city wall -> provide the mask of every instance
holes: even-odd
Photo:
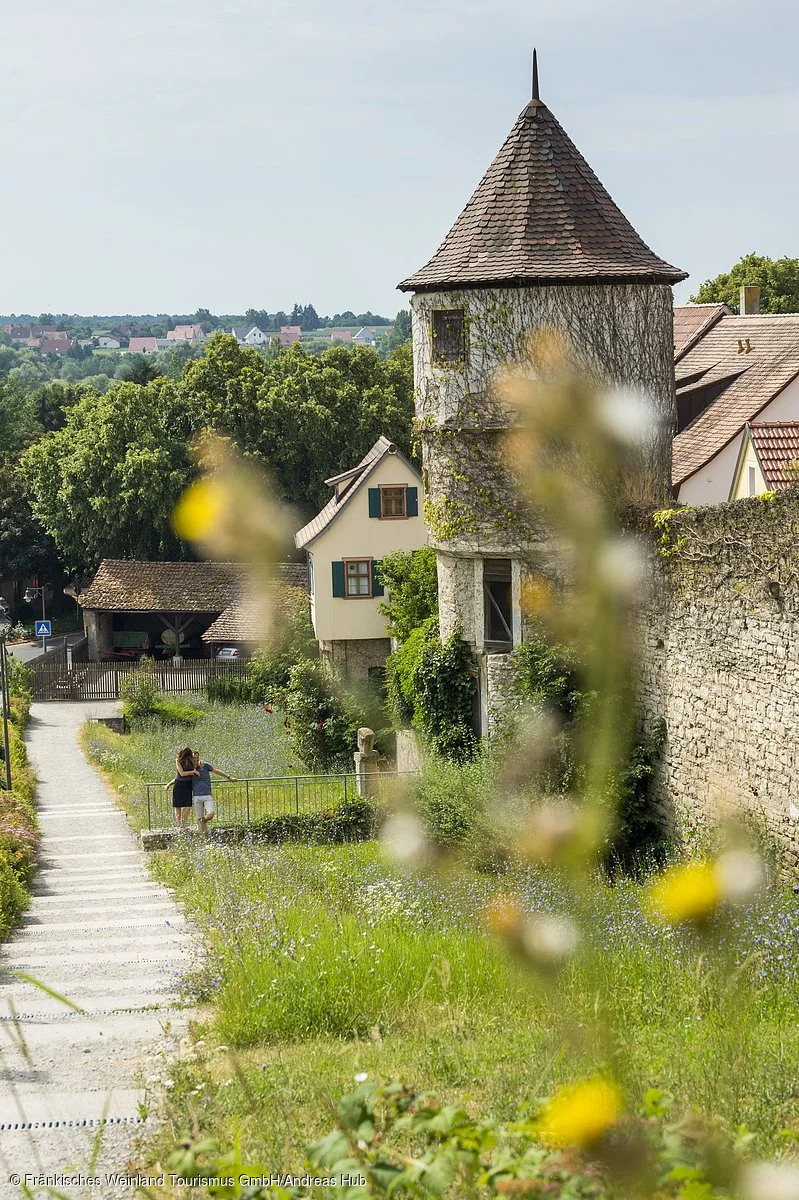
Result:
[[[641,664],[643,701],[650,714],[664,716],[669,730],[658,797],[667,809],[703,819],[743,811],[758,813],[783,849],[786,867],[799,868],[799,492],[793,491],[724,505],[675,511],[654,541],[656,566],[652,595],[644,615]]]

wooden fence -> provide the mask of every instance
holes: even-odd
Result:
[[[48,661],[49,656],[31,663],[33,696],[35,700],[69,700],[73,701],[114,700],[120,698],[120,683],[139,667],[134,663],[74,663],[70,666],[64,661]],[[242,678],[246,675],[247,663],[243,661],[221,662],[217,660],[186,661],[182,666],[175,667],[168,663],[156,663],[151,669],[163,692],[175,694],[201,691],[210,678]]]

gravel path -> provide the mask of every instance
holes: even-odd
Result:
[[[15,936],[0,949],[0,1198],[21,1195],[11,1175],[85,1173],[100,1144],[93,1175],[103,1178],[100,1186],[58,1183],[58,1190],[68,1197],[133,1197],[134,1187],[106,1180],[106,1175],[125,1171],[134,1139],[143,1132],[140,1084],[156,1047],[185,1033],[189,1015],[171,989],[174,975],[190,963],[196,949],[182,913],[167,890],[153,882],[124,815],[116,807],[104,783],[82,756],[75,735],[87,716],[113,715],[114,704],[35,703],[27,738],[31,761],[39,780],[38,801],[43,841],[33,900]],[[83,1010],[80,1014],[17,976],[24,971]]]

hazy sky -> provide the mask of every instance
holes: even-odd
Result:
[[[0,38],[1,161],[0,312],[190,312],[203,305],[218,313],[312,301],[320,312],[370,309],[393,314],[404,301],[394,284],[426,262],[465,203],[529,96],[530,46],[539,48],[541,94],[638,231],[659,255],[691,272],[680,297],[748,251],[799,256],[798,46],[799,12],[789,0],[670,0],[423,0],[386,4],[336,4],[326,0],[133,0],[40,0],[5,7]]]

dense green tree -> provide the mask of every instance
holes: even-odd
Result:
[[[250,347],[241,347],[232,336],[218,334],[208,342],[203,359],[187,364],[179,390],[203,427],[213,427],[236,441],[246,454],[259,460],[272,472],[283,500],[308,510],[320,507],[330,498],[324,479],[358,462],[382,433],[392,439],[406,454],[411,455],[411,423],[413,415],[413,378],[409,347],[402,347],[383,362],[375,351],[361,347],[333,346],[316,357],[296,345],[269,357]]]
[[[81,400],[68,411],[65,426],[48,434],[22,454],[21,464],[35,517],[53,538],[64,561],[72,568],[93,568],[102,557],[151,559],[185,557],[188,551],[171,530],[171,514],[177,500],[194,473],[189,454],[189,440],[198,426],[186,397],[179,397],[172,381],[162,378],[143,386],[131,382],[114,384],[105,396],[88,390]]]
[[[53,381],[43,385],[34,393],[32,399],[36,419],[42,431],[49,432],[62,428],[66,421],[67,411],[82,399],[86,392],[88,385],[67,382]]]
[[[411,337],[411,316],[409,308],[399,310],[394,320],[392,332],[386,336],[382,344],[384,349],[390,352],[410,341]]]
[[[120,367],[117,377],[124,382],[130,382],[145,386],[163,374],[161,368],[147,356],[141,355],[133,355]]]
[[[33,516],[29,493],[21,470],[15,460],[0,455],[0,578],[17,580],[37,574],[49,581],[61,578],[61,571],[56,545]]]
[[[32,395],[17,378],[9,378],[4,382],[0,382],[0,455],[16,455],[41,431],[36,418],[36,411]]]
[[[200,324],[206,333],[209,333],[220,327],[220,319],[212,314],[208,308],[198,308],[193,316],[194,323]]]
[[[786,257],[775,260],[752,252],[744,256],[727,272],[705,281],[690,300],[695,303],[725,303],[735,312],[739,311],[739,289],[745,285],[759,285],[761,289],[760,307],[762,312],[769,313],[799,312],[799,259]]]

